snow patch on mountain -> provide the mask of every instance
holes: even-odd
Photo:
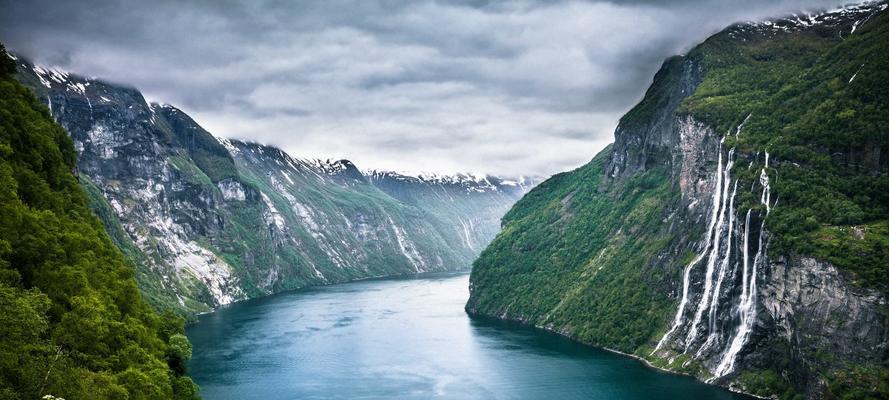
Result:
[[[750,21],[735,25],[728,36],[745,40],[743,35],[749,33],[756,33],[771,36],[776,34],[806,30],[819,25],[833,28],[845,26],[849,29],[848,35],[854,34],[858,26],[865,22],[877,13],[886,9],[889,4],[873,1],[867,1],[859,3],[849,4],[838,8],[798,14],[792,14],[788,17],[779,18],[760,21]]]
[[[246,201],[246,194],[244,190],[242,185],[238,182],[234,180],[228,179],[217,183],[217,186],[222,194],[223,198],[226,200]]]

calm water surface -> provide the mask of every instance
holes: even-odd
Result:
[[[471,319],[462,310],[468,295],[468,275],[462,274],[358,282],[303,290],[236,304],[200,318],[187,332],[195,348],[190,371],[206,399],[425,399],[429,398],[468,399],[739,399],[743,397],[697,382],[689,378],[657,372],[629,358],[579,345],[555,335],[514,325]]]

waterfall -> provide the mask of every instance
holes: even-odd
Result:
[[[721,337],[718,322],[719,300],[726,279],[738,271],[740,262],[741,278],[741,291],[736,307],[731,308],[732,313],[736,310],[739,322],[732,335],[713,374],[712,381],[733,371],[738,354],[746,344],[752,332],[756,320],[757,270],[765,262],[768,243],[765,237],[765,218],[772,208],[769,175],[769,153],[765,152],[765,164],[760,173],[759,184],[763,187],[759,202],[765,206],[766,212],[762,219],[757,241],[757,250],[751,262],[750,255],[750,230],[752,209],[747,210],[743,225],[739,230],[741,245],[732,263],[732,250],[736,227],[735,203],[738,181],[731,182],[731,170],[735,161],[735,148],[730,149],[723,167],[722,152],[723,138],[718,147],[718,161],[715,187],[712,197],[712,209],[703,248],[684,268],[681,299],[670,328],[660,339],[651,355],[661,349],[684,325],[686,311],[689,306],[689,295],[691,284],[691,273],[694,267],[706,257],[707,261],[702,293],[685,336],[683,354],[687,353],[698,337],[705,311],[707,316],[707,339],[694,355],[698,359],[704,351],[719,344]],[[738,137],[744,125],[752,115],[748,115],[733,134]],[[748,168],[754,166],[752,161]],[[735,278],[729,278],[732,283]]]
[[[710,301],[710,305],[708,313],[708,337],[705,343],[697,352],[698,355],[715,343],[718,339],[717,320],[718,301],[722,285],[729,267],[731,260],[732,237],[734,232],[735,214],[734,201],[738,182],[736,179],[732,192],[728,210],[729,222],[726,237],[727,237],[725,253],[720,264],[717,280]]]
[[[84,94],[84,96],[88,104],[90,112],[90,121],[94,120],[93,119],[93,107],[89,98],[89,97]]]
[[[763,241],[765,222],[764,217],[760,227],[757,252],[754,257],[753,263],[748,274],[748,246],[751,209],[747,211],[744,233],[742,292],[739,302],[738,309],[740,324],[737,331],[723,357],[717,367],[711,380],[724,376],[733,371],[737,355],[746,343],[749,337],[755,322],[756,312],[755,308],[756,302],[756,285],[757,267],[764,258],[767,246]],[[766,216],[770,211],[770,187],[767,172],[769,156],[766,151],[765,166],[760,173],[760,182],[763,187],[760,203],[766,206]]]
[[[744,126],[750,118],[752,115],[752,113],[750,113],[738,126],[736,129],[735,136],[737,138],[741,132]]]
[[[660,349],[682,324],[683,315],[688,302],[688,295],[690,284],[690,274],[693,267],[703,258],[710,246],[711,239],[714,235],[714,231],[719,210],[717,206],[721,201],[720,195],[722,191],[722,180],[723,176],[722,167],[722,142],[719,143],[718,150],[718,166],[716,174],[717,181],[711,202],[713,205],[713,211],[708,222],[708,228],[703,248],[700,253],[696,255],[694,259],[685,266],[683,274],[683,283],[681,300],[679,305],[671,327],[661,338],[650,355],[655,353]]]
[[[765,169],[769,168],[769,153],[765,151],[765,166],[762,170],[760,176],[760,183],[763,187],[763,191],[761,197],[761,203],[765,205],[767,214],[770,212],[770,191],[769,178]]]
[[[743,264],[742,277],[742,289],[741,300],[745,299],[748,295],[748,289],[747,291],[748,283],[749,253],[749,232],[751,209],[748,209],[746,214],[744,226],[744,230],[742,254],[743,254],[742,260]]]
[[[710,305],[710,299],[714,284],[713,279],[717,260],[719,257],[720,244],[722,237],[722,232],[726,217],[727,211],[727,203],[729,185],[727,182],[723,187],[718,213],[719,215],[715,230],[713,243],[708,256],[704,285],[704,291],[696,311],[689,331],[686,338],[684,352],[687,352],[692,343],[697,336],[699,332],[698,326],[703,316],[704,311],[708,309]],[[733,165],[734,147],[729,152],[723,174],[724,174],[723,181],[730,182],[730,171]],[[730,240],[731,232],[729,232],[727,240]]]

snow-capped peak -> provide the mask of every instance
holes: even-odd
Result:
[[[34,64],[31,68],[44,87],[51,89],[54,83],[61,85],[65,85],[65,89],[84,96],[91,82],[87,79],[72,79],[72,75],[68,72],[57,67],[50,67]]]
[[[843,37],[853,34],[859,26],[868,20],[875,14],[884,10],[889,6],[885,1],[867,1],[849,4],[833,9],[790,14],[789,16],[761,21],[749,21],[743,24],[739,24],[735,27],[735,31],[729,35],[736,38],[735,33],[744,33],[752,29],[756,32],[768,34],[775,34],[783,32],[791,32],[803,30],[818,26],[841,28],[839,36]]]

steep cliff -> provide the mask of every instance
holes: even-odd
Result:
[[[185,374],[185,367],[191,355],[191,346],[185,337],[182,319],[168,315],[161,317],[140,296],[133,274],[133,267],[112,244],[99,221],[89,210],[87,199],[74,174],[76,155],[72,141],[29,90],[14,79],[15,64],[0,45],[0,399],[73,399],[196,399],[197,387]]]
[[[615,133],[615,142],[580,169],[554,176],[531,191],[504,216],[504,229],[474,264],[468,313],[523,321],[590,343],[637,355],[662,368],[692,374],[704,380],[761,395],[821,397],[889,397],[889,309],[887,305],[889,250],[889,160],[886,156],[889,123],[889,15],[886,3],[869,3],[833,11],[729,27],[683,55],[666,60],[641,102],[622,118]]]
[[[17,75],[48,107],[53,118],[69,132],[77,150],[80,181],[90,198],[91,206],[102,219],[113,241],[135,262],[141,289],[154,305],[187,313],[204,311],[238,300],[305,286],[381,276],[468,268],[479,251],[491,240],[499,225],[497,217],[525,192],[521,186],[506,184],[495,178],[464,181],[464,191],[451,191],[447,211],[436,211],[442,200],[426,195],[437,191],[441,184],[417,178],[407,179],[398,191],[379,173],[365,175],[349,161],[299,160],[274,147],[215,138],[183,112],[169,105],[148,104],[138,90],[35,65],[19,58]]]

